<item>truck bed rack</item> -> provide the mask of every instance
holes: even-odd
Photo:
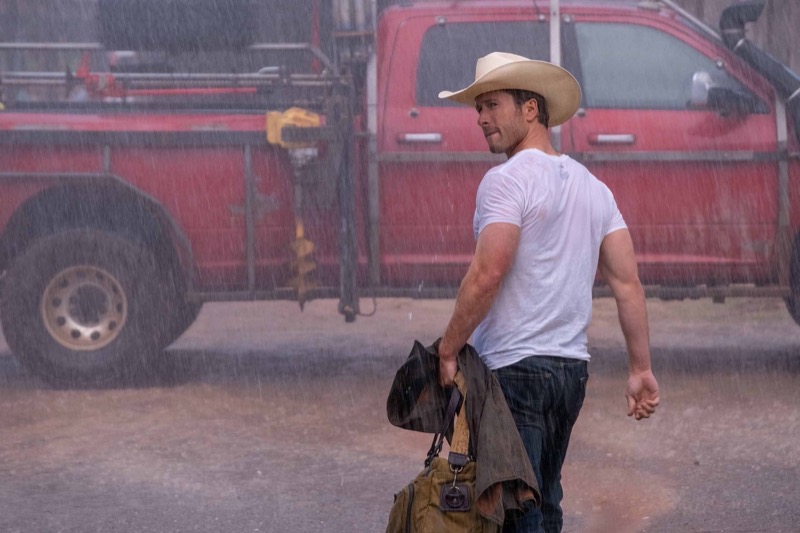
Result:
[[[137,64],[96,71],[89,68],[90,55],[110,52],[99,43],[18,43],[0,42],[0,53],[22,51],[62,53],[67,52],[82,52],[81,64],[73,71],[68,68],[63,71],[27,71],[13,70],[0,72],[0,89],[41,87],[45,90],[63,87],[64,91],[48,97],[35,99],[40,103],[70,101],[70,91],[83,86],[91,100],[101,102],[116,102],[136,97],[138,104],[189,96],[200,103],[204,97],[237,94],[256,96],[264,106],[263,99],[269,100],[271,91],[290,89],[296,91],[296,99],[313,107],[321,105],[325,97],[329,96],[334,88],[353,85],[350,77],[342,74],[336,64],[318,48],[308,43],[259,43],[248,46],[243,51],[255,54],[263,53],[265,57],[264,65],[252,72],[197,72],[173,71],[168,59],[162,64]],[[267,60],[270,54],[296,54],[304,54],[308,65],[314,67],[301,71],[294,71],[288,67],[286,61],[272,63]],[[26,102],[16,100],[5,93],[5,104],[12,107]]]

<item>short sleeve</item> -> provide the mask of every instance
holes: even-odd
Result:
[[[621,213],[619,210],[612,192],[606,188],[609,205],[609,215],[607,219],[606,227],[603,235],[604,237],[612,233],[621,229],[627,229],[627,226]]]
[[[485,175],[480,185],[477,193],[474,226],[476,237],[480,234],[487,225],[494,223],[509,223],[521,227],[524,208],[524,193],[517,182],[510,176],[499,171],[492,170]]]

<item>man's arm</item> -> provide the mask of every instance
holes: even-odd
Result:
[[[649,417],[654,411],[659,402],[658,384],[652,372],[649,345],[649,334],[644,291],[639,279],[632,241],[628,230],[618,230],[606,236],[601,244],[599,265],[600,270],[611,289],[617,304],[620,323],[627,347],[629,362],[629,376],[626,394],[628,405],[628,416],[634,415],[637,420]]]
[[[438,352],[440,359],[440,384],[451,385],[457,370],[457,354],[466,343],[474,330],[487,314],[505,277],[513,262],[520,236],[520,228],[514,224],[504,223],[494,223],[488,225],[479,235],[474,256],[467,273],[461,283],[457,297],[453,314],[439,344]]]

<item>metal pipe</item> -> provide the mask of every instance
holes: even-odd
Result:
[[[380,225],[380,170],[378,152],[378,110],[377,73],[377,44],[372,49],[366,68],[366,103],[367,125],[367,192],[368,210],[367,233],[367,261],[368,281],[370,286],[375,287],[380,284],[381,262]],[[377,0],[368,0],[371,20],[371,29],[373,33],[373,43],[378,43],[376,38],[378,14]]]
[[[560,29],[561,21],[559,0],[550,0],[550,62],[556,65],[561,65],[561,34]],[[556,126],[551,129],[551,142],[556,151],[561,151],[561,126]]]
[[[376,53],[372,53],[367,65],[366,84],[368,139],[367,143],[368,165],[368,182],[367,187],[368,193],[368,266],[369,282],[372,287],[380,284],[380,260],[381,256],[380,243],[380,181],[377,139],[378,126],[377,77],[377,64]]]
[[[756,22],[764,9],[764,0],[750,0],[743,3],[730,6],[723,11],[720,20],[723,42],[732,50],[772,83],[778,94],[786,100],[787,104],[786,108],[792,120],[796,137],[800,140],[800,102],[794,99],[800,90],[800,76],[793,72],[779,61],[747,40],[745,33],[746,24]]]
[[[261,43],[257,44],[251,45],[247,49],[254,50],[270,50],[281,51],[306,50],[310,52],[328,68],[333,75],[338,76],[339,74],[339,70],[330,58],[318,48],[308,43]]]
[[[0,51],[8,50],[13,51],[27,50],[40,51],[102,51],[106,50],[103,44],[94,42],[78,43],[59,43],[25,42],[20,43],[10,42],[0,42]],[[336,75],[338,75],[338,70],[328,56],[318,48],[309,43],[258,43],[247,46],[247,50],[258,51],[308,51],[324,64],[328,69]]]
[[[644,289],[647,298],[677,299],[724,298],[783,298],[789,296],[791,292],[789,286],[759,286],[737,285],[714,287],[673,287],[646,285]],[[187,299],[193,302],[216,301],[239,301],[247,299],[270,300],[296,300],[296,290],[287,287],[270,290],[262,290],[251,293],[236,291],[203,292],[193,291],[187,294]],[[457,287],[427,287],[421,288],[389,287],[363,288],[362,297],[399,297],[417,299],[453,299],[457,293]],[[335,298],[340,290],[335,287],[319,287],[309,291],[309,299],[326,298]],[[608,286],[598,286],[593,288],[593,298],[609,297],[613,295]]]
[[[274,74],[152,74],[126,73],[100,73],[109,76],[118,82],[123,82],[128,89],[150,87],[189,87],[196,86],[213,88],[218,87],[267,86],[277,84],[286,84],[294,86],[319,87],[329,87],[339,84],[339,79],[309,74],[292,74],[285,76]],[[50,72],[35,72],[14,71],[0,73],[3,85],[62,85],[82,80],[64,73]]]
[[[246,233],[246,255],[247,277],[247,290],[252,293],[255,289],[255,208],[256,186],[255,179],[252,168],[252,149],[250,144],[245,145],[243,154],[244,160],[245,209]]]
[[[373,42],[376,43],[377,39],[378,11],[377,0],[369,0],[370,4],[371,24],[371,28],[373,32]]]
[[[550,54],[550,62],[556,65],[561,65],[561,48],[560,25],[560,9],[559,0],[550,0]]]
[[[789,194],[789,163],[788,158],[778,160],[778,173],[776,186],[778,203],[777,221],[775,246],[778,280],[780,285],[789,285],[791,275],[790,268],[792,245],[792,241],[790,220],[791,202]],[[776,120],[778,148],[779,152],[786,152],[788,148],[788,131],[786,107],[776,94]]]
[[[334,9],[335,25],[337,30],[352,30],[352,21],[350,11],[350,5],[349,0],[334,0]]]
[[[67,51],[72,51],[81,50],[85,51],[96,50],[104,50],[102,43],[53,43],[31,42],[0,42],[0,50],[44,50]]]
[[[340,96],[336,97],[328,115],[334,126],[340,128],[342,157],[338,174],[339,240],[340,284],[341,291],[338,309],[348,323],[354,321],[359,312],[359,306],[357,280],[358,256],[358,248],[355,218],[355,186],[353,174],[354,165],[352,159],[354,149],[352,132],[353,128],[352,102],[353,96],[347,89]]]
[[[354,6],[355,24],[355,29],[358,31],[364,31],[368,29],[366,17],[366,7],[365,5],[368,0],[350,0]]]

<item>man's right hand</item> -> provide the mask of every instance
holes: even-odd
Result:
[[[447,347],[440,344],[438,349],[439,363],[439,384],[444,387],[454,385],[454,378],[458,370],[457,361],[457,352],[447,349]]]

